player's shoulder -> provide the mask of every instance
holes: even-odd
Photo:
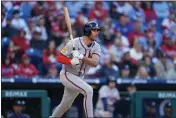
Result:
[[[104,85],[99,89],[103,90],[107,90],[108,88],[108,86],[106,85]]]
[[[79,41],[82,37],[77,37],[72,40],[76,41]]]
[[[95,41],[94,42],[94,46],[100,48],[100,44]]]
[[[9,118],[13,118],[14,114],[15,113],[10,113],[6,115],[8,116],[7,117]]]

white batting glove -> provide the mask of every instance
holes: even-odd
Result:
[[[78,53],[78,50],[73,50],[75,51],[72,51],[73,58],[83,59],[84,55],[83,57],[83,53],[82,55],[79,51]]]
[[[74,58],[71,60],[71,64],[74,66],[79,64],[79,59],[78,58]]]

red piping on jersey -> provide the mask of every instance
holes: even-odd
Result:
[[[57,55],[56,59],[59,63],[66,64],[71,64],[71,59],[67,57],[60,52],[58,56]]]
[[[87,109],[86,105],[87,95],[86,91],[84,89],[80,87],[70,80],[69,80],[67,76],[66,71],[65,72],[65,76],[67,80],[75,86],[83,91],[84,91],[85,95],[85,104],[84,102],[85,106],[85,110],[87,118],[88,118]]]
[[[86,51],[86,49],[82,43],[79,37],[79,40],[81,44],[81,46],[85,49],[85,53],[84,56],[86,56],[87,49]],[[84,64],[84,61],[81,65],[81,67],[79,72],[80,73]],[[81,74],[79,74],[79,75],[80,75]],[[82,75],[83,75],[83,74],[82,73]]]

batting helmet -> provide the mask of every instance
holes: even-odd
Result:
[[[84,35],[89,36],[91,32],[91,30],[98,29],[96,30],[100,30],[100,28],[97,22],[93,21],[91,21],[87,22],[84,26]]]

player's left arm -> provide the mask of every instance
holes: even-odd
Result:
[[[99,64],[101,50],[100,45],[98,45],[96,44],[94,49],[93,49],[91,57],[87,57],[80,53],[78,53],[80,52],[76,50],[72,52],[73,57],[79,58],[81,60],[90,66],[95,67]]]
[[[101,48],[99,44],[96,44],[95,47],[92,52],[92,56],[90,57],[84,57],[83,56],[82,61],[88,64],[89,66],[96,67],[99,63],[101,51]]]
[[[82,58],[82,61],[93,67],[96,67],[99,63],[99,55],[97,54],[92,54],[92,57],[91,58],[85,57]]]

